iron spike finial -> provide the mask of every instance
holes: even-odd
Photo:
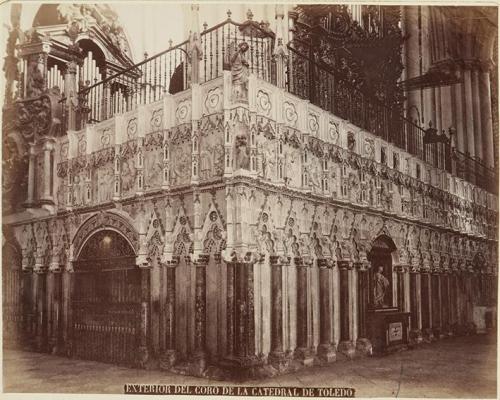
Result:
[[[203,27],[204,29],[203,30],[205,31],[207,29],[208,25],[206,21],[203,23]]]
[[[247,14],[247,19],[251,21],[253,18],[253,14],[251,10],[252,9],[248,9]]]
[[[173,47],[172,46],[172,42],[173,43],[172,39],[169,39],[168,44],[169,42],[169,48]]]
[[[230,9],[228,9],[227,12],[227,16],[228,18],[226,19],[230,20],[231,18],[232,13]]]

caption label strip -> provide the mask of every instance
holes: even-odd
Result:
[[[124,384],[124,394],[180,395],[191,395],[234,396],[266,396],[289,397],[320,397],[324,398],[351,397],[355,397],[355,389],[351,388],[323,387],[311,387],[307,388],[297,387],[275,387],[233,386],[172,385],[152,384]]]

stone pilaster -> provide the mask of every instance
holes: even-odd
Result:
[[[307,278],[308,270],[311,266],[311,260],[300,257],[296,257],[294,260],[297,272],[297,347],[295,351],[295,356],[303,365],[310,365],[313,361],[313,354],[311,348],[311,344],[308,337],[308,327],[310,320],[307,309],[308,297],[308,289]]]
[[[331,312],[331,308],[333,301],[333,294],[330,288],[330,282],[329,275],[334,264],[333,260],[322,259],[318,259],[317,262],[319,270],[319,289],[320,311],[320,327],[319,340],[320,340],[317,352],[320,360],[328,363],[336,360],[335,350],[332,344],[333,314]]]

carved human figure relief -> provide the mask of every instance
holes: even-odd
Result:
[[[245,57],[245,53],[248,51],[249,47],[246,42],[241,42],[232,54],[230,62],[231,69],[232,87],[231,100],[234,102],[248,102],[248,67],[249,65]]]

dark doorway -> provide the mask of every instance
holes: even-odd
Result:
[[[94,234],[85,244],[74,266],[75,273],[72,297],[73,333],[73,355],[78,358],[134,366],[137,359],[141,328],[141,271],[135,264],[135,255],[133,249],[123,236],[112,230],[103,230]]]
[[[369,304],[369,309],[389,308],[393,306],[393,285],[392,262],[392,252],[396,250],[393,240],[386,236],[380,236],[374,241],[371,252],[367,255],[371,265],[369,272],[368,282]],[[382,302],[375,299],[375,283],[376,275],[380,268],[382,275],[388,280],[388,285],[385,291]]]

